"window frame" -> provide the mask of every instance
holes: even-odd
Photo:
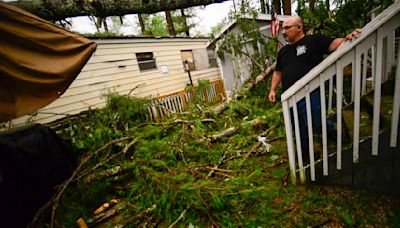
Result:
[[[140,72],[144,72],[148,71],[157,70],[158,68],[156,63],[156,59],[154,57],[154,53],[152,52],[137,52],[139,53],[135,53],[136,57],[136,58]],[[139,55],[146,55],[146,54],[150,55],[149,57],[145,58],[142,56]],[[151,64],[152,63],[154,64]]]

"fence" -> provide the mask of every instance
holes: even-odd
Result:
[[[192,103],[196,98],[201,100],[206,103],[212,104],[213,103],[217,103],[222,101],[226,98],[226,94],[223,82],[222,80],[217,80],[210,83],[211,85],[199,90],[195,87],[187,91],[182,91],[175,93],[159,97],[154,100],[152,105],[147,108],[149,112],[151,121],[157,121],[161,119],[166,116],[168,116],[172,113],[176,113],[186,111],[188,108],[190,103]]]

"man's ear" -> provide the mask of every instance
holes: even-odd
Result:
[[[302,26],[298,25],[297,28],[300,29],[301,27]]]

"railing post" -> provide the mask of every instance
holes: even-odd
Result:
[[[320,90],[321,110],[321,116],[322,134],[323,154],[323,175],[326,176],[328,175],[328,161],[327,142],[327,135],[326,116],[326,111],[325,92],[325,82],[321,77],[320,82]]]
[[[300,178],[301,183],[305,183],[305,173],[302,156],[303,150],[302,152],[301,143],[301,139],[299,123],[298,116],[297,102],[296,95],[295,96],[291,98],[294,100],[293,105],[293,116],[295,127],[296,146],[298,162],[299,166]]]
[[[310,92],[312,91],[308,90],[306,96],[306,106],[307,120],[308,130],[309,150],[310,170],[311,176],[311,180],[314,181],[315,181],[315,170],[314,151],[313,135],[312,116],[311,107]]]
[[[378,29],[377,36],[377,46],[376,50],[377,54],[376,59],[376,71],[375,75],[374,92],[374,100],[373,119],[373,123],[372,148],[372,155],[378,155],[379,139],[380,110],[381,94],[381,83],[383,72],[383,36],[382,38]]]
[[[390,146],[392,147],[396,147],[397,145],[397,135],[399,122],[400,106],[400,46],[398,49],[397,59],[397,63],[395,79],[395,87],[394,96],[393,107],[391,125],[391,131]]]
[[[282,105],[284,117],[285,127],[287,142],[287,146],[290,170],[291,172],[291,178],[292,184],[296,184],[296,176],[295,157],[294,149],[293,134],[291,121],[290,114],[290,110],[288,100],[284,101],[283,101]]]
[[[362,48],[360,48],[361,50],[359,50],[356,46],[355,57],[355,77],[354,104],[354,114],[353,141],[353,161],[354,163],[358,162],[359,156],[359,138],[360,116],[360,103],[361,83],[361,58],[362,54],[364,55],[364,59],[366,58],[367,52],[362,52]],[[366,68],[366,65],[363,65],[364,68]]]
[[[336,64],[336,68],[337,98],[336,102],[337,104],[337,154],[337,170],[341,170],[342,150],[342,109],[343,89],[343,69],[341,65],[342,64]]]
[[[329,89],[328,87],[329,91],[328,104],[328,114],[332,114],[332,110],[333,98],[333,76],[329,78]]]
[[[386,50],[386,65],[385,67],[386,71],[384,75],[383,76],[383,81],[387,81],[388,77],[388,74],[391,70],[392,65],[395,64],[395,32],[394,30],[387,35]]]

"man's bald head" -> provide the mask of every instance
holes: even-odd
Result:
[[[301,17],[297,16],[292,16],[288,18],[284,21],[284,25],[285,23],[292,24],[302,25],[302,21]]]
[[[302,20],[299,16],[291,16],[283,22],[282,32],[285,39],[289,44],[291,44],[295,43],[303,37],[304,37],[303,29],[303,25]]]

